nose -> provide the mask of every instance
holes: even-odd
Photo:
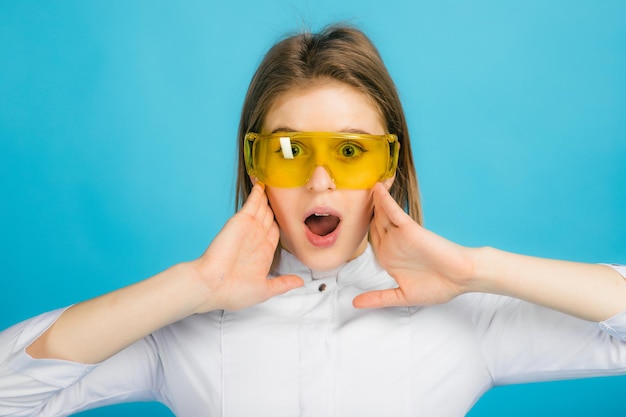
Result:
[[[321,192],[321,191],[332,190],[336,188],[335,184],[326,168],[321,166],[317,166],[314,170],[309,180],[306,185],[309,190]]]

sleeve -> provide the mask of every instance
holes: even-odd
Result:
[[[609,319],[598,324],[601,329],[612,336],[621,340],[626,341],[626,310]],[[605,264],[614,269],[626,279],[626,265],[610,264]]]
[[[474,323],[478,332],[477,336],[494,384],[499,385],[626,374],[626,310],[603,322],[595,323],[579,319],[569,315],[517,299],[487,294],[482,294],[474,299],[472,311]],[[623,276],[626,276],[626,267],[611,266]]]
[[[103,362],[95,365],[82,364],[63,360],[41,359],[34,359],[27,354],[25,349],[55,322],[65,309],[61,309],[40,315],[13,326],[0,333],[0,416],[54,416],[67,415],[83,410],[126,401],[141,401],[158,399],[162,373],[156,345],[150,335]]]

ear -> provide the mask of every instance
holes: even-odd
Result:
[[[250,181],[251,181],[253,187],[258,181],[258,178],[257,177],[249,176]]]
[[[397,172],[398,166],[398,160],[396,160],[394,165],[395,165],[394,173],[393,176],[382,181],[383,184],[387,190],[388,191],[389,191],[393,184],[395,180]],[[396,152],[399,156],[399,152],[401,144],[398,141],[397,145],[397,149]]]

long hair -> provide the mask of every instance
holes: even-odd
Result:
[[[422,218],[417,179],[412,156],[408,129],[403,109],[395,86],[375,46],[362,31],[349,26],[333,25],[318,33],[305,32],[287,37],[273,46],[264,57],[250,83],[243,106],[238,133],[238,173],[235,206],[237,210],[250,194],[252,184],[246,172],[243,155],[243,143],[245,134],[251,131],[261,131],[268,110],[279,96],[288,91],[328,80],[344,83],[353,87],[372,99],[386,123],[387,132],[397,134],[401,146],[396,176],[390,192],[393,197],[415,221],[421,224]]]

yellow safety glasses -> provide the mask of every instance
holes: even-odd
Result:
[[[247,133],[244,142],[244,156],[247,172],[251,176],[270,186],[286,188],[303,186],[308,182],[316,167],[321,166],[325,168],[337,188],[356,189],[365,189],[373,187],[375,183],[393,176],[397,167],[399,148],[397,136],[393,134],[380,135],[322,132],[277,132],[270,134]]]

